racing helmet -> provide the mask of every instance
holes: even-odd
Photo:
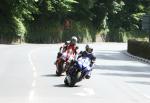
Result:
[[[78,40],[76,36],[73,36],[71,39],[71,43],[74,44],[76,44]]]
[[[88,45],[85,46],[85,51],[88,53],[92,53],[93,52],[93,48]]]

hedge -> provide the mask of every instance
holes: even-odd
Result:
[[[150,43],[148,42],[139,41],[133,40],[128,40],[128,52],[136,56],[143,57],[141,58],[149,59],[150,61]]]

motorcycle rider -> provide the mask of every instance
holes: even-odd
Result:
[[[82,69],[82,76],[85,76],[86,79],[89,79],[91,77],[91,73],[94,62],[95,64],[96,58],[93,53],[93,48],[92,48],[88,45],[86,45],[85,50],[86,51],[81,51],[78,56],[78,59],[82,57],[85,58],[83,57],[87,58],[86,57],[90,59],[90,62],[89,67],[85,68],[84,69],[83,71]]]
[[[78,40],[76,36],[72,36],[71,40],[70,41],[66,41],[64,45],[60,47],[59,51],[57,55],[57,59],[55,63],[55,66],[58,61],[59,61],[60,57],[63,57],[61,56],[66,57],[67,57],[67,54],[65,52],[70,49],[71,49],[74,55],[75,55],[79,52],[78,51],[77,52],[78,48],[77,44]]]

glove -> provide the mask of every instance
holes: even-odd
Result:
[[[63,54],[59,52],[57,58],[61,57],[62,55]]]
[[[86,79],[90,79],[91,76],[87,75],[85,77]]]

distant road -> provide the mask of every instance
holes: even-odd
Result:
[[[83,80],[82,82],[78,83],[76,87],[70,88],[64,86],[64,80],[65,76],[57,77],[55,76],[55,72],[56,68],[54,63],[60,44],[37,44],[7,45],[0,45],[0,103],[150,103],[150,65],[134,60],[130,58],[122,53],[127,48],[125,43],[94,43],[90,45],[92,45],[94,49],[94,52],[97,58],[96,64],[94,69],[90,80]],[[85,44],[80,44],[79,46],[82,51],[84,48]]]

